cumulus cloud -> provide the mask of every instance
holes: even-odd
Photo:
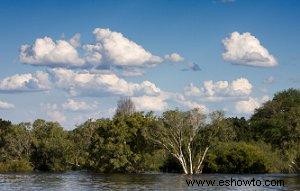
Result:
[[[32,46],[27,44],[21,46],[19,58],[21,62],[25,64],[38,65],[44,65],[54,67],[79,67],[85,65],[85,60],[80,57],[76,47],[78,43],[76,39],[71,39],[71,43],[67,41],[63,40],[54,41],[49,37],[40,38],[36,39]]]
[[[176,94],[174,98],[174,100],[183,106],[189,109],[192,109],[196,108],[200,110],[200,111],[204,113],[208,113],[209,109],[204,105],[200,103],[187,99],[184,95],[178,94]]]
[[[5,79],[0,80],[0,92],[5,93],[23,92],[38,91],[50,90],[50,85],[48,73],[40,71],[38,71],[34,73],[21,74],[17,74],[9,77],[3,78]]]
[[[260,103],[255,99],[250,97],[248,100],[244,101],[238,101],[235,106],[236,111],[240,113],[253,113],[255,109],[258,109],[256,108],[260,107]]]
[[[122,72],[122,76],[129,77],[138,76],[142,76],[146,73],[142,70],[137,68],[124,68],[124,70]]]
[[[21,46],[19,58],[21,63],[34,65],[54,67],[76,68],[99,67],[106,64],[121,67],[145,67],[154,66],[164,60],[158,56],[152,54],[141,46],[125,37],[122,33],[116,32],[109,29],[96,28],[93,32],[95,38],[95,42],[88,44],[80,44],[80,34],[78,33],[73,36],[69,41],[65,40],[58,40],[56,41],[49,37],[39,38],[31,45],[27,44]]]
[[[42,109],[46,114],[49,118],[49,119],[60,123],[64,123],[66,121],[66,117],[57,104],[53,104],[47,103],[46,104],[42,103],[41,106]]]
[[[60,68],[55,69],[51,70],[51,74],[54,84],[58,87],[68,91],[71,95],[76,96],[80,95],[85,96],[107,96],[116,95],[129,96],[146,94],[149,95],[157,95],[161,91],[156,85],[151,82],[147,81],[143,81],[142,83],[132,83],[120,78],[114,73],[94,73],[90,71],[76,71]]]
[[[201,91],[200,88],[196,87],[193,83],[190,83],[189,85],[184,88],[184,94],[187,96],[197,96],[201,95]]]
[[[249,79],[243,78],[238,78],[240,79],[233,80],[231,83],[229,88],[230,88],[229,94],[232,95],[247,95],[251,93],[252,89],[252,84],[247,80]],[[223,88],[222,84],[221,87],[222,88]]]
[[[80,47],[80,41],[81,35],[78,33],[76,33],[69,41],[70,44],[75,48]]]
[[[153,55],[148,51],[141,46],[125,37],[124,37],[122,33],[112,31],[109,29],[96,28],[93,32],[95,36],[97,41],[100,42],[103,48],[103,51],[108,60],[112,61],[115,64],[121,66],[148,66],[155,65],[163,61],[160,57]]]
[[[172,62],[182,62],[184,59],[182,56],[177,53],[171,53],[173,54],[168,54],[164,56],[165,60]]]
[[[160,96],[140,96],[138,97],[132,97],[132,101],[133,101],[138,111],[139,110],[157,111],[162,111],[166,109],[168,106],[168,105],[164,97]]]
[[[99,43],[95,43],[97,44],[89,44],[83,45],[83,49],[85,52],[85,58],[86,62],[91,64],[93,65],[97,65],[101,64],[101,63],[103,59],[102,53],[103,49],[101,44]]]
[[[0,100],[0,110],[3,110],[10,109],[14,108],[14,105],[10,103],[3,101]]]
[[[255,110],[255,109],[259,108],[262,104],[263,103],[270,99],[268,96],[264,96],[260,99],[249,97],[248,100],[244,100],[236,102],[235,107],[236,111],[240,113],[250,114],[254,112]]]
[[[237,32],[232,32],[234,33],[231,33],[230,37],[225,38],[222,42],[224,46],[225,50],[225,51],[222,55],[224,60],[231,63],[235,64],[252,66],[265,67],[272,67],[277,65],[277,62],[273,55],[270,54],[266,48],[262,46],[259,40],[248,32],[241,34]]]
[[[200,96],[204,97],[211,98],[211,101],[218,100],[220,99],[216,99],[214,98],[230,97],[234,97],[245,96],[249,95],[252,91],[252,84],[245,78],[238,78],[238,79],[231,81],[233,82],[225,81],[217,81],[215,82],[211,80],[203,82],[203,86],[201,87],[197,87],[192,84],[191,84],[184,89],[184,94],[187,96]]]
[[[185,96],[179,93],[176,93],[164,91],[159,91],[161,92],[156,95],[151,95],[153,96],[145,95],[134,97],[132,97],[132,100],[135,104],[137,109],[139,110],[158,111],[162,111],[168,109],[169,105],[169,101],[178,103],[179,105],[185,107],[183,108],[192,109],[197,108],[201,111],[205,113],[209,112],[208,111],[208,108],[204,105],[198,102],[190,100]]]
[[[86,102],[72,99],[68,99],[65,103],[62,104],[62,108],[65,110],[72,111],[85,111],[92,110],[96,108],[98,103],[96,102],[95,102],[91,104],[90,104]]]

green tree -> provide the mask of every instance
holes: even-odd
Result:
[[[72,164],[75,169],[89,168],[91,166],[91,162],[89,153],[89,149],[91,146],[91,142],[95,131],[97,127],[96,123],[89,119],[84,123],[79,126],[69,133],[69,137],[68,137],[72,143],[71,145],[70,152],[70,164]]]
[[[163,164],[163,151],[154,147],[152,144],[147,138],[146,130],[155,120],[151,114],[143,115],[145,114],[136,112],[129,116],[116,114],[113,119],[100,119],[94,122],[97,127],[90,146],[90,154],[91,158],[94,163],[92,166],[96,171],[105,172],[141,172],[149,170],[158,170]]]
[[[279,148],[284,156],[288,166],[293,170],[299,166],[299,162],[300,128],[300,90],[293,89],[289,89],[284,91],[277,93],[272,100],[265,103],[261,108],[257,109],[253,116],[251,118],[250,122],[254,137],[255,140],[262,140],[273,145],[274,148]]]
[[[240,118],[236,117],[231,117],[226,119],[226,121],[229,123],[233,130],[235,134],[235,140],[238,141],[249,141],[253,139],[253,133],[251,129],[251,126],[249,125],[249,121],[247,120],[243,117]]]
[[[5,151],[6,158],[9,160],[19,160],[24,159],[29,160],[31,152],[32,142],[32,137],[30,132],[25,124],[19,124],[17,125],[13,125],[8,129],[3,137],[3,148]]]
[[[30,132],[28,128],[28,124],[24,123],[18,124],[19,125],[14,125],[7,121],[0,120],[0,172],[4,172],[27,171],[31,171],[32,167],[29,161],[30,155],[31,154],[32,138]]]
[[[270,145],[268,145],[262,142],[255,143],[237,142],[229,142],[225,143],[221,142],[215,146],[209,154],[205,165],[204,172],[215,173],[265,173],[280,172],[282,164],[280,156],[278,152],[273,150]]]
[[[67,138],[67,134],[59,124],[55,122],[47,122],[38,118],[33,124],[33,149],[31,160],[33,162],[35,170],[46,171],[64,171],[70,168],[69,156],[70,152],[71,142]]]
[[[200,132],[205,128],[205,116],[197,109],[195,109],[187,112],[182,112],[178,110],[173,110],[164,112],[158,124],[153,127],[152,129],[148,129],[151,136],[152,140],[163,148],[177,160],[180,164],[185,174],[190,174],[199,173],[201,170],[202,164],[209,149],[210,145],[208,144],[202,145],[198,141],[202,139]]]
[[[5,152],[5,147],[6,141],[5,137],[8,133],[8,132],[12,125],[10,121],[5,121],[7,120],[0,119],[0,158],[1,156],[0,161],[3,162],[1,161],[6,161],[8,158],[6,150]]]

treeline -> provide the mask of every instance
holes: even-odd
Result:
[[[165,112],[160,116],[156,116],[152,113],[136,112],[130,99],[123,99],[118,102],[118,108],[115,115],[110,119],[89,120],[77,127],[71,131],[67,131],[57,123],[38,119],[32,123],[13,124],[9,121],[0,119],[0,172],[31,171],[48,171],[89,170],[97,172],[105,172],[138,173],[150,171],[177,172],[190,174],[197,173],[246,173],[299,172],[300,162],[300,91],[295,89],[289,89],[276,94],[273,99],[265,103],[249,119],[233,117],[226,118],[223,112],[218,111],[205,115],[196,109],[189,111],[170,110]]]

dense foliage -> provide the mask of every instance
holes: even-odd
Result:
[[[38,118],[34,123],[27,123],[13,124],[9,121],[0,119],[0,172],[24,171],[62,171],[84,169],[99,172],[124,172],[136,173],[150,171],[159,171],[193,173],[258,173],[281,172],[299,172],[300,162],[300,90],[290,89],[275,94],[273,99],[265,103],[248,119],[235,117],[226,118],[222,112],[217,111],[206,116],[196,110],[184,112],[177,110],[166,111],[160,116],[156,116],[152,113],[136,112],[133,103],[127,98],[118,102],[118,108],[115,115],[110,119],[88,120],[71,131],[67,131],[56,122],[48,122]]]

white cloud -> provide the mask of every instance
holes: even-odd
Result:
[[[187,96],[197,96],[201,95],[201,90],[192,83],[189,84],[189,85],[184,88],[184,94]]]
[[[237,112],[242,113],[253,113],[255,109],[258,109],[256,108],[260,107],[260,103],[257,100],[250,97],[248,100],[244,101],[240,101],[236,103],[235,108]]]
[[[70,44],[75,48],[80,47],[80,41],[81,35],[78,33],[76,33],[69,41]]]
[[[157,111],[162,111],[166,109],[168,106],[167,102],[165,101],[164,97],[160,96],[141,96],[139,97],[133,97],[132,100],[134,103],[138,111],[139,110]]]
[[[64,123],[66,121],[66,117],[59,107],[58,106],[57,104],[53,104],[48,103],[44,104],[41,104],[41,107],[42,109],[46,114],[49,118],[51,120],[56,121],[60,123]]]
[[[100,42],[103,48],[103,51],[108,60],[112,61],[115,65],[122,66],[150,66],[155,65],[163,61],[160,57],[153,55],[148,51],[141,46],[125,37],[121,33],[112,31],[109,29],[96,28],[93,32],[95,36],[97,41]]]
[[[145,94],[150,95],[155,95],[159,94],[161,90],[154,84],[148,81],[144,81],[141,83],[132,83],[120,78],[114,73],[95,73],[88,71],[76,71],[78,72],[66,69],[58,68],[52,70],[51,74],[53,78],[54,84],[58,87],[68,91],[71,95],[75,96],[79,95],[86,96],[110,96],[119,95],[126,96],[141,95]]]
[[[9,77],[3,78],[5,79],[0,80],[0,92],[9,93],[19,92],[36,91],[41,91],[48,90],[50,89],[50,85],[48,73],[43,72],[41,71],[37,71],[37,72],[30,74],[32,73],[22,74],[17,74]]]
[[[124,37],[122,33],[112,31],[109,29],[96,28],[93,32],[96,40],[94,43],[81,45],[80,40],[80,34],[78,33],[73,36],[69,41],[63,40],[54,41],[51,37],[38,38],[32,45],[26,44],[21,46],[19,58],[21,63],[27,64],[54,67],[76,68],[97,67],[107,64],[120,67],[145,67],[154,66],[163,61],[163,59],[150,53],[141,46],[125,37]]]
[[[148,95],[157,95],[161,93],[161,90],[153,83],[149,81],[143,81],[142,83],[138,85],[137,90],[138,91],[144,93]]]
[[[235,107],[236,111],[240,113],[251,114],[253,113],[255,109],[259,108],[262,104],[270,99],[268,96],[264,96],[260,99],[249,97],[248,100],[245,100],[236,102]]]
[[[85,111],[92,110],[96,108],[98,103],[97,102],[91,103],[93,104],[88,104],[87,102],[75,100],[73,99],[68,99],[64,104],[63,102],[62,107],[64,110],[75,111]]]
[[[180,104],[185,107],[189,109],[195,109],[195,108],[199,109],[204,113],[208,113],[209,109],[204,105],[200,103],[193,101],[192,101],[188,99],[184,96],[180,94],[174,94],[173,97],[174,101],[178,102]]]
[[[171,53],[173,54],[168,54],[164,56],[165,60],[173,62],[180,62],[184,60],[184,58],[180,55],[177,53]]]
[[[237,32],[233,32],[229,38],[228,37],[226,38],[222,41],[226,52],[222,54],[224,60],[231,63],[236,64],[252,66],[265,67],[272,67],[278,64],[275,58],[269,53],[267,49],[263,47],[258,39],[254,36],[247,32],[242,34],[241,34]]]
[[[275,78],[272,76],[267,77],[266,80],[265,78],[263,82],[266,84],[271,84],[275,82]]]
[[[207,81],[204,81],[202,91],[206,96],[218,96],[218,94],[228,94],[227,92],[230,90],[228,81],[220,81],[214,82],[211,80]]]
[[[3,110],[10,109],[14,108],[14,105],[10,103],[6,102],[0,100],[0,110]]]
[[[85,59],[87,63],[90,63],[94,65],[101,64],[101,63],[103,59],[102,53],[103,49],[102,45],[99,43],[95,43],[97,44],[89,44],[83,45],[83,49],[85,52]]]
[[[249,79],[243,78],[238,78],[240,79],[233,80],[230,86],[230,90],[231,89],[229,94],[234,95],[249,95],[251,93],[252,89],[252,84],[247,80]]]
[[[206,113],[208,112],[208,108],[204,105],[195,101],[190,100],[182,94],[164,91],[160,91],[155,94],[157,95],[144,95],[135,97],[131,97],[136,106],[138,110],[143,110],[162,111],[168,109],[169,105],[169,101],[177,103],[185,108],[190,109],[199,108],[202,112]]]
[[[76,48],[78,45],[78,37],[75,36],[70,42],[63,40],[59,40],[55,42],[49,37],[39,38],[35,41],[33,45],[26,44],[21,46],[20,54],[19,58],[22,63],[34,65],[44,65],[54,67],[79,67],[85,65],[85,60],[80,57],[78,52]]]
[[[124,68],[123,73],[122,71],[122,76],[128,77],[139,76],[143,76],[145,72],[144,71],[137,68]]]
[[[260,100],[261,104],[262,103],[266,102],[270,100],[270,97],[268,95],[264,95]]]
[[[238,78],[238,79],[231,81],[233,82],[225,81],[217,81],[215,82],[211,80],[203,82],[203,86],[201,87],[197,87],[192,84],[191,84],[184,89],[184,95],[198,97],[196,96],[202,97],[209,98],[210,101],[214,101],[221,100],[218,98],[231,97],[236,97],[245,96],[249,95],[252,91],[252,84],[245,78]]]

